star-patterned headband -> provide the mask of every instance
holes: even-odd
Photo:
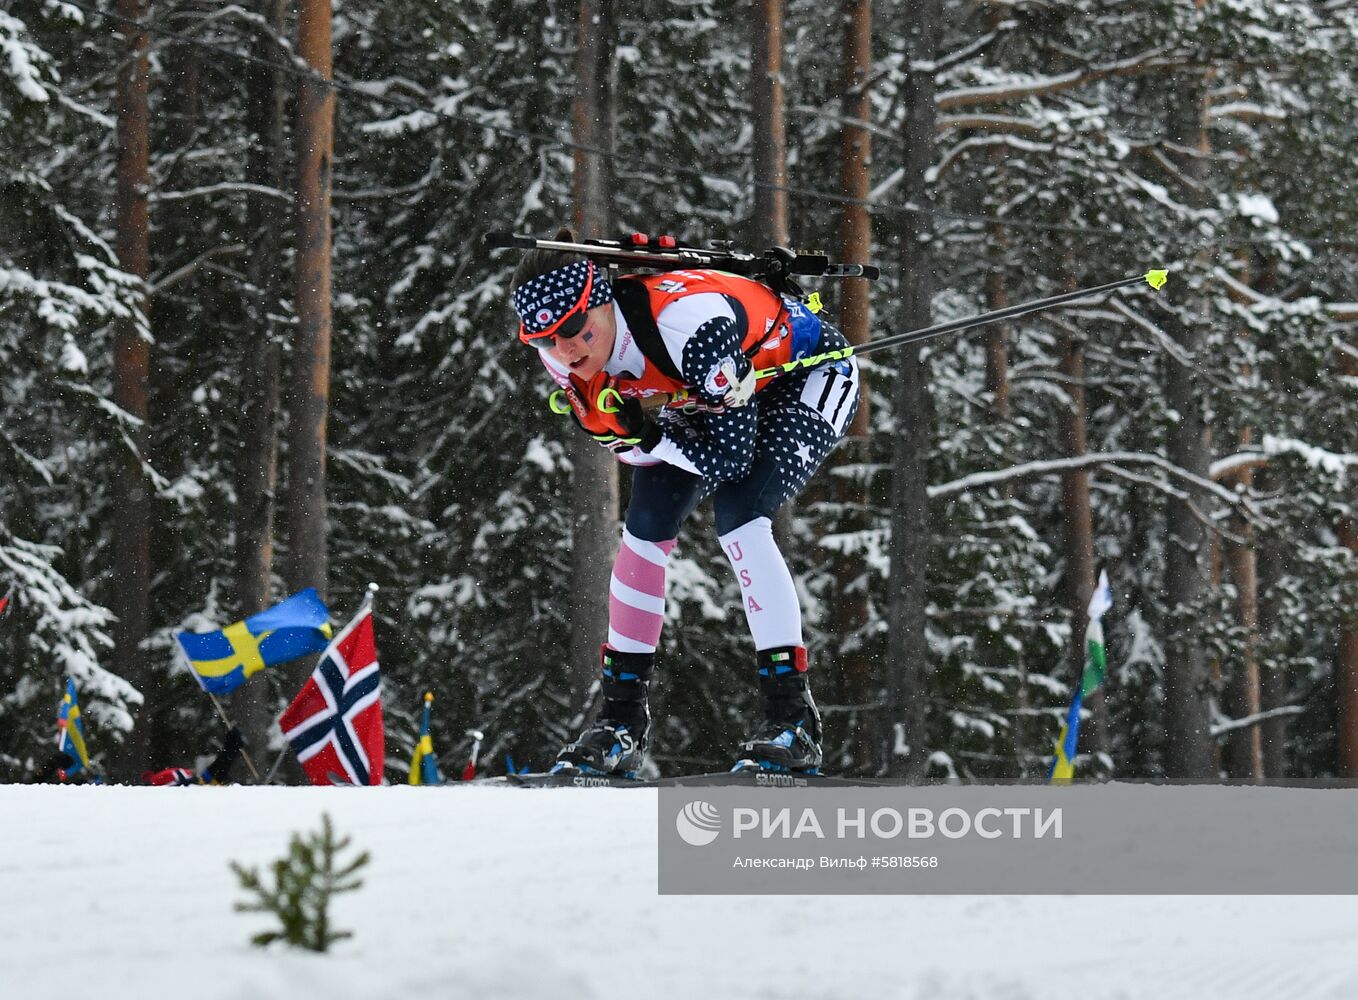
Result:
[[[526,343],[556,333],[563,323],[573,315],[612,301],[614,297],[610,283],[598,273],[592,261],[582,260],[532,278],[513,291],[513,305],[520,318],[519,338]]]

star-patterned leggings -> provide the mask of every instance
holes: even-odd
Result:
[[[771,518],[787,500],[801,491],[852,420],[858,404],[858,371],[856,361],[850,360],[782,377],[758,393],[753,402],[758,414],[754,458],[750,473],[740,480],[717,483],[667,464],[637,467],[634,471],[631,496],[625,520],[627,531],[637,539],[658,543],[676,538],[683,521],[709,494],[713,495],[716,530],[723,536],[759,517]]]

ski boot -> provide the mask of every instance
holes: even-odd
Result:
[[[622,653],[603,646],[601,654],[603,705],[595,722],[574,741],[561,750],[550,773],[567,775],[582,774],[635,778],[644,760],[650,716],[647,701],[647,687],[654,660],[654,653]]]
[[[818,773],[822,760],[822,731],[820,717],[809,688],[806,653],[803,647],[792,646],[762,650],[757,653],[759,682],[764,701],[764,722],[753,735],[740,744],[738,761],[732,771],[759,770],[777,772]]]

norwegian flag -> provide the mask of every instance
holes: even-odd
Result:
[[[375,647],[371,605],[366,603],[355,618],[339,633],[323,653],[314,672],[279,720],[280,727],[313,784],[380,785],[383,777],[385,741],[381,702],[380,674]]]

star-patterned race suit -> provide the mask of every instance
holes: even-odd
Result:
[[[583,426],[600,414],[580,411],[595,405],[604,386],[631,400],[686,392],[686,405],[658,410],[659,441],[652,432],[643,447],[613,452],[634,471],[625,524],[608,596],[608,640],[603,650],[603,709],[597,722],[559,755],[557,767],[632,774],[642,762],[649,719],[644,693],[664,620],[665,569],[683,521],[706,496],[712,495],[718,538],[735,574],[755,649],[760,689],[765,699],[765,724],[740,746],[740,760],[768,768],[812,770],[820,766],[820,718],[809,691],[798,591],[773,535],[773,515],[804,486],[848,426],[858,406],[858,366],[852,358],[756,380],[753,395],[732,406],[755,371],[848,346],[844,336],[802,305],[750,280],[706,269],[615,279],[611,291],[618,337],[601,373],[586,386],[544,352],[538,354],[557,383],[567,389]],[[554,318],[546,309],[542,326]]]
[[[844,337],[799,302],[779,296],[762,284],[718,272],[697,270],[615,280],[613,308],[618,334],[602,375],[624,398],[687,389],[692,408],[659,410],[660,441],[646,452],[636,448],[619,454],[620,460],[635,467],[620,564],[630,548],[643,550],[661,568],[685,518],[707,495],[713,495],[716,527],[746,593],[745,611],[758,649],[801,645],[800,606],[786,566],[772,541],[771,520],[780,506],[802,489],[853,419],[858,400],[858,370],[853,358],[760,380],[753,399],[743,407],[722,405],[730,386],[721,376],[723,364],[733,365],[737,378],[744,378],[753,364],[759,369],[848,346]],[[663,613],[663,588],[655,590],[655,574],[640,573],[652,585],[636,588],[614,573],[609,645],[624,652],[654,650]],[[571,384],[569,373],[543,352],[540,356],[554,379],[563,387]],[[598,379],[589,390],[575,381],[583,396],[603,382]],[[735,565],[752,560],[760,566]]]
[[[640,537],[655,541],[674,537],[682,520],[708,493],[717,492],[717,527],[722,534],[757,516],[772,516],[783,503],[802,489],[857,411],[857,365],[853,358],[760,380],[752,404],[736,407],[722,405],[729,388],[720,374],[723,362],[733,363],[737,375],[848,346],[844,337],[797,301],[777,298],[771,290],[752,281],[702,270],[615,281],[614,317],[617,327],[614,349],[604,368],[607,384],[626,397],[646,397],[662,391],[687,390],[689,406],[659,410],[662,440],[647,452],[636,449],[619,454],[620,461],[635,466],[634,493],[627,520],[629,530],[650,526]],[[682,502],[668,488],[651,503],[636,502],[653,492],[646,470],[664,464],[691,477]],[[544,353],[540,357],[555,381],[570,386],[569,372]],[[648,301],[633,289],[644,284],[651,293]],[[761,299],[773,300],[773,307],[751,305]],[[650,324],[639,309],[655,310]],[[667,487],[683,480],[667,474]],[[585,396],[590,391],[576,380],[576,388]],[[719,280],[722,291],[707,290]],[[755,346],[753,363],[746,353]]]

